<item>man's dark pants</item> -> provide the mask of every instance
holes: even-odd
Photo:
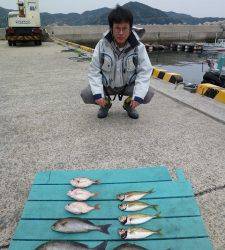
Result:
[[[120,88],[114,88],[108,87],[106,88],[107,94],[112,95],[112,96],[118,94],[122,94],[122,93],[124,90],[123,96],[128,96],[132,97],[133,95],[134,84],[130,84],[132,85],[127,86],[125,90],[125,92],[124,89],[124,87]],[[89,104],[96,104],[95,101],[94,97],[92,93],[90,85],[89,84],[86,88],[81,91],[81,96],[84,102],[84,103]],[[150,87],[143,101],[143,104],[145,104],[149,103],[154,95],[154,92],[152,88]],[[106,93],[105,94],[106,96]]]

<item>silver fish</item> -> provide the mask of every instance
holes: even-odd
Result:
[[[142,210],[148,207],[150,207],[157,211],[158,205],[149,204],[144,202],[139,201],[135,201],[133,202],[129,202],[123,203],[118,206],[120,210],[125,211],[137,211]]]
[[[102,232],[106,234],[109,234],[108,229],[111,225],[110,224],[104,225],[96,225],[86,219],[76,218],[69,217],[69,218],[60,219],[53,224],[51,228],[54,231],[65,233],[80,233],[94,231],[98,231]]]
[[[162,229],[154,231],[143,228],[133,227],[134,228],[123,229],[119,229],[119,235],[120,235],[122,239],[142,239],[150,236],[154,234],[158,234],[162,235],[161,230]]]
[[[121,200],[122,201],[135,201],[139,200],[145,196],[154,192],[154,189],[152,189],[146,192],[139,191],[135,191],[124,193],[117,195],[117,199]]]
[[[76,189],[68,191],[67,195],[74,199],[78,201],[85,201],[89,199],[90,197],[94,197],[98,195],[98,193],[93,193],[83,189],[77,188]]]
[[[105,250],[107,245],[107,241],[103,242],[99,245],[94,248],[89,248],[87,245],[79,243],[80,242],[70,241],[58,240],[54,240],[45,243],[37,247],[35,250]]]
[[[100,208],[98,204],[94,206],[89,206],[87,203],[83,202],[72,202],[74,203],[67,204],[65,207],[66,210],[74,214],[84,214],[96,209],[97,210],[101,209]]]
[[[154,218],[160,218],[160,213],[159,213],[155,215],[138,214],[132,214],[125,216],[120,216],[119,218],[119,222],[120,220],[121,224],[126,225],[133,225],[142,224]]]
[[[135,244],[125,243],[123,244],[122,244],[119,246],[113,249],[114,250],[150,250],[143,247],[137,245]]]
[[[91,186],[93,184],[100,184],[100,181],[98,180],[93,180],[88,178],[82,177],[78,177],[73,179],[70,181],[70,184],[78,188],[85,188]]]

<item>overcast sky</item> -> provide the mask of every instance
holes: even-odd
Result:
[[[172,0],[138,0],[138,2],[141,2],[155,8],[166,11],[171,11],[188,14],[198,17],[225,17],[225,0]],[[72,12],[77,13],[81,13],[87,10],[91,10],[96,9],[103,7],[113,8],[117,3],[122,4],[129,2],[129,0],[67,0],[40,0],[40,4],[41,12],[58,13],[67,13]],[[6,8],[11,9],[15,9],[17,0],[0,0],[0,6]]]

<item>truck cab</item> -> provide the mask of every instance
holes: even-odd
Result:
[[[23,42],[34,41],[35,45],[41,45],[42,43],[42,33],[40,17],[39,2],[39,0],[18,0],[17,4],[18,6],[18,11],[15,11],[9,12],[8,17],[8,26],[6,30],[6,40],[8,40],[9,47],[10,46],[15,46],[17,42]]]

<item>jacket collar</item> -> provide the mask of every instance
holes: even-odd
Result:
[[[130,44],[129,49],[132,49],[136,47],[140,44],[138,38],[138,37],[135,33],[134,35],[134,31],[131,31],[131,33],[127,40],[129,44]],[[111,31],[108,31],[104,37],[110,44],[115,41],[114,40],[114,39]]]

